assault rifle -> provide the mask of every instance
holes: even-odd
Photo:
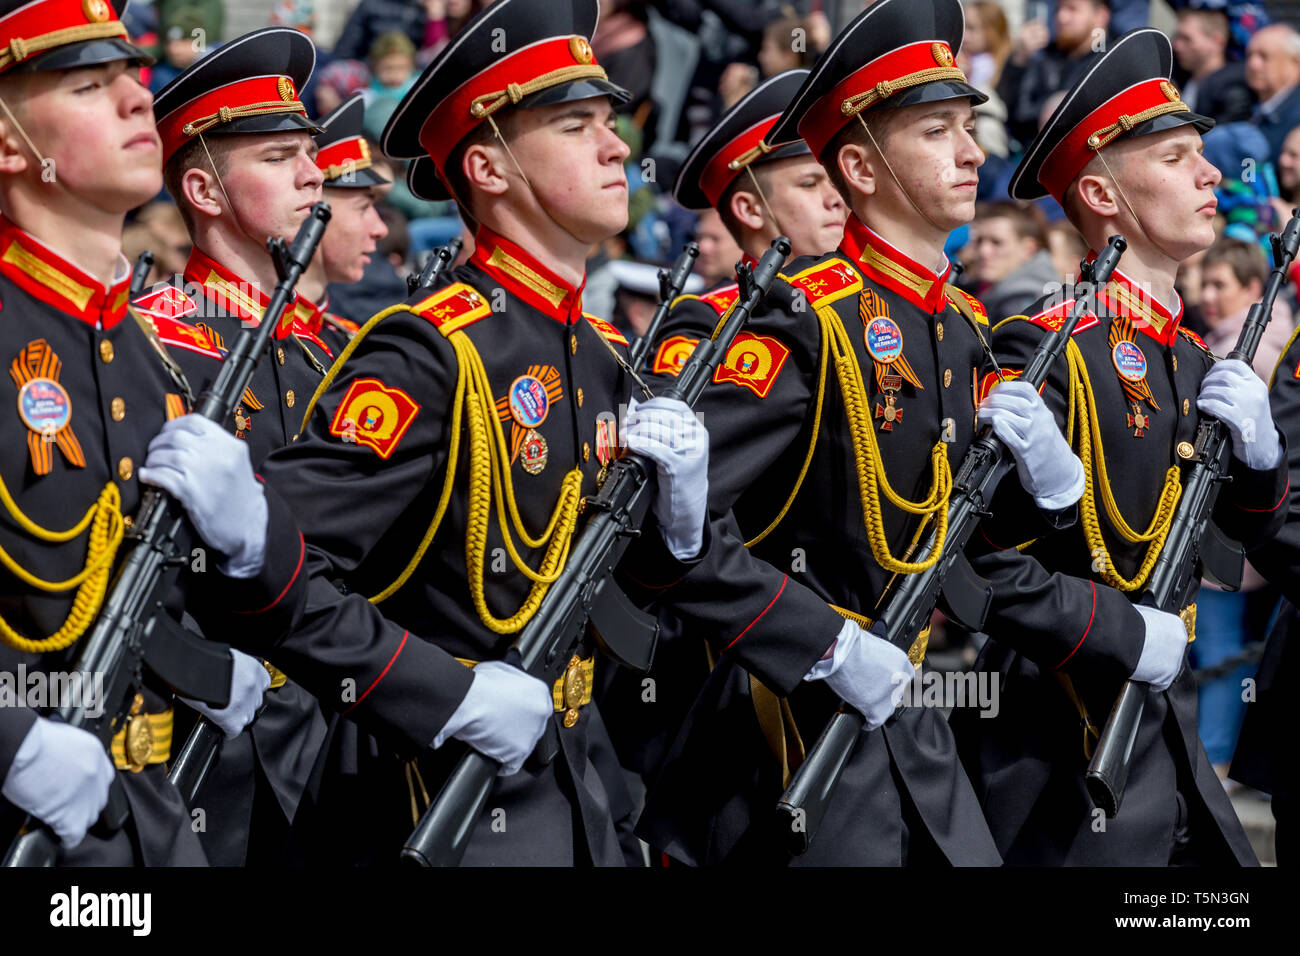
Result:
[[[987,584],[974,573],[963,551],[983,516],[1000,481],[1014,466],[1014,459],[989,425],[983,426],[967,451],[956,475],[948,508],[947,535],[941,558],[924,571],[904,576],[870,631],[907,652],[929,620],[941,595],[953,618],[975,631],[982,626],[992,597]],[[794,856],[806,852],[818,830],[841,775],[864,727],[864,717],[846,704],[841,704],[804,760],[777,804],[778,831],[788,836],[788,848]],[[1088,311],[1095,311],[1096,292],[1107,283],[1127,244],[1121,236],[1113,236],[1094,262],[1082,262],[1073,308],[1061,325],[1045,333],[1020,379],[1040,388],[1064,350],[1077,323]],[[921,549],[921,558],[933,552],[937,532],[931,529]],[[890,720],[896,720],[904,710],[901,704]]]
[[[406,279],[409,297],[421,289],[433,289],[438,277],[459,255],[464,241],[459,237],[455,237],[446,245],[435,249],[420,272],[409,274]]]
[[[93,733],[109,749],[113,736],[125,726],[130,738],[142,668],[146,665],[182,695],[217,706],[227,705],[233,662],[227,646],[193,636],[167,614],[162,604],[189,560],[187,519],[180,503],[160,488],[146,490],[132,532],[123,542],[124,558],[110,586],[95,626],[82,642],[74,672],[103,675],[104,698],[95,702],[100,716],[91,716],[86,700],[64,702],[51,717]],[[201,396],[194,412],[222,425],[230,419],[295,292],[295,284],[309,263],[331,217],[328,204],[317,202],[290,246],[278,237],[267,241],[279,278],[259,326],[243,330],[224,360],[212,387]],[[3,866],[48,866],[54,863],[61,845],[51,829],[29,816],[3,858]],[[99,825],[109,830],[120,829],[130,814],[119,774],[115,775]]]
[[[1180,613],[1202,575],[1235,591],[1242,579],[1244,551],[1224,535],[1210,519],[1221,487],[1226,482],[1231,444],[1228,429],[1221,421],[1206,416],[1198,426],[1191,466],[1163,547],[1151,571],[1141,603],[1171,613]],[[1149,686],[1129,680],[1125,683],[1112,708],[1085,775],[1085,784],[1095,805],[1113,819],[1121,806],[1131,765],[1132,754]],[[1300,246],[1300,209],[1296,209],[1281,235],[1271,236],[1274,264],[1260,302],[1252,305],[1235,346],[1227,357],[1251,364],[1272,312],[1274,303]]]
[[[686,243],[670,270],[659,270],[658,275],[660,286],[660,296],[657,309],[644,334],[633,343],[629,351],[629,361],[633,369],[639,373],[642,369],[648,352],[669,312],[673,302],[681,295],[693,269],[695,261],[699,254],[699,245],[694,241]]]
[[[632,537],[638,535],[655,494],[655,467],[648,459],[632,453],[615,460],[600,491],[586,502],[589,519],[573,540],[566,566],[521,634],[510,656],[523,670],[552,686],[582,642],[590,619],[601,649],[621,665],[645,672],[651,666],[657,638],[657,621],[636,609],[616,585],[613,572]],[[425,866],[457,866],[490,796],[500,763],[471,749],[462,757],[404,846],[402,859]],[[693,406],[736,336],[765,295],[791,251],[789,240],[779,236],[754,268],[744,264],[738,268],[741,298],[713,338],[702,339],[665,395]]]

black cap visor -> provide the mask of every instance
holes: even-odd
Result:
[[[899,92],[874,105],[871,109],[894,109],[926,103],[939,102],[952,99],[969,98],[973,107],[987,102],[989,97],[971,85],[957,80],[939,80],[922,84]]]
[[[1130,139],[1174,129],[1184,125],[1193,125],[1199,133],[1204,134],[1215,126],[1215,120],[1193,112],[1179,112],[1161,115],[1139,125],[1119,138]]]
[[[10,72],[18,73],[76,69],[97,66],[120,60],[130,60],[143,67],[155,64],[154,58],[140,48],[119,37],[108,37],[62,46],[30,58],[12,68]]]
[[[204,131],[204,136],[270,133],[292,131],[304,131],[313,135],[321,132],[321,128],[300,113],[271,113],[237,118]]]
[[[350,176],[345,174],[332,180],[326,180],[323,185],[325,189],[363,189],[375,186],[388,185],[391,181],[382,176],[372,168],[367,168],[354,170]]]
[[[602,96],[610,96],[617,106],[626,103],[632,98],[628,91],[607,80],[593,77],[560,84],[526,96],[517,104],[519,108],[532,108]]]

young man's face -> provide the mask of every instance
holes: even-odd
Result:
[[[305,130],[258,134],[241,134],[228,154],[222,181],[230,200],[235,206],[240,224],[251,235],[259,237],[279,237],[289,241],[309,214],[311,205],[321,199],[323,175],[313,160],[317,147],[310,135]]]
[[[1220,172],[1204,158],[1202,137],[1193,127],[1185,125],[1171,130],[1142,137],[1127,145],[1120,167],[1112,167],[1144,230],[1160,250],[1180,261],[1212,244],[1216,238],[1213,221],[1218,206],[1213,190],[1222,178]],[[1118,197],[1123,219],[1129,218],[1122,197]]]
[[[387,235],[388,228],[376,210],[378,191],[376,187],[362,188],[328,188],[324,195],[331,208],[332,214],[320,248],[328,283],[355,283],[362,279],[364,271],[377,247],[377,241]]]
[[[785,231],[792,243],[792,256],[820,255],[836,248],[842,237],[848,209],[819,162],[809,155],[779,160],[763,165],[761,175],[765,192],[780,229]]]
[[[596,243],[622,231],[628,223],[628,185],[622,164],[631,151],[615,132],[615,113],[607,98],[597,97],[520,110],[508,143],[547,213],[570,234],[583,242]],[[517,184],[517,174],[507,156],[505,164]]]
[[[973,271],[980,280],[991,283],[1000,282],[1031,258],[1038,249],[1033,240],[1019,236],[1011,219],[1004,216],[975,220],[971,226],[971,245],[974,252]]]
[[[913,222],[918,218],[913,201],[936,227],[946,233],[973,220],[979,169],[985,157],[974,138],[974,115],[968,98],[901,107],[890,120],[884,139],[876,137],[896,175],[908,193],[904,195],[878,155],[871,151],[877,191],[868,203],[879,203],[888,216],[902,222]]]
[[[21,118],[29,137],[47,160],[44,170],[29,150],[30,174],[44,185],[52,181],[81,199],[108,212],[125,213],[155,196],[161,189],[161,142],[154,126],[151,94],[139,81],[139,68],[123,60],[104,65],[64,71],[37,72],[26,79]]]
[[[1217,325],[1220,321],[1245,312],[1260,296],[1262,289],[1254,280],[1245,285],[1238,281],[1230,265],[1225,262],[1214,262],[1203,269],[1201,281],[1201,306],[1204,317],[1211,325]]]

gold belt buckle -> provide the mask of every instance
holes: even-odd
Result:
[[[583,670],[581,658],[575,654],[571,658],[563,678],[563,704],[566,709],[563,721],[565,728],[571,728],[577,723],[579,716],[579,709],[582,705],[588,690],[586,676]]]
[[[129,770],[133,773],[138,773],[144,769],[153,753],[155,743],[152,725],[147,716],[141,712],[144,703],[143,696],[137,692],[133,700],[130,717],[125,730],[124,741],[124,752]]]

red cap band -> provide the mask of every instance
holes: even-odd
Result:
[[[26,5],[0,19],[0,71],[35,55],[70,44],[109,37],[127,37],[127,30],[119,20],[113,5],[105,0],[44,0]],[[54,38],[50,36],[65,30],[76,30],[75,34]]]
[[[194,136],[232,120],[261,113],[297,112],[306,115],[306,109],[299,99],[292,80],[286,76],[261,76],[240,80],[207,92],[183,105],[157,121],[157,127],[163,146],[163,158],[165,164],[177,150]]]
[[[356,136],[339,141],[319,150],[315,160],[317,166],[325,173],[326,183],[343,175],[350,169],[354,171],[370,167],[372,162],[369,148],[363,136]]]
[[[764,137],[776,124],[779,114],[761,121],[743,132],[716,152],[714,156],[705,166],[700,176],[700,188],[712,206],[716,206],[728,186],[753,160],[734,169],[729,164],[755,149],[759,149]]]

